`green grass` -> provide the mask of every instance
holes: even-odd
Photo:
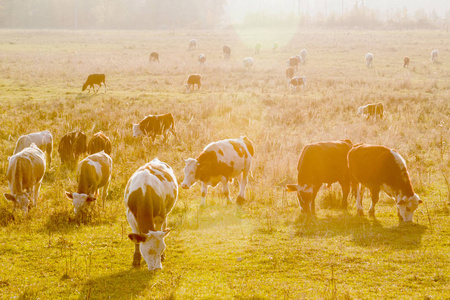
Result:
[[[237,30],[223,31],[0,31],[0,129],[0,186],[3,193],[9,191],[5,173],[17,139],[21,134],[48,129],[55,138],[52,167],[46,173],[36,208],[23,218],[3,197],[0,201],[0,297],[6,299],[210,299],[214,298],[261,299],[444,299],[450,297],[449,214],[449,191],[444,176],[449,180],[450,66],[450,35],[437,31],[300,31],[296,34]],[[245,134],[252,140],[256,148],[244,207],[226,206],[219,188],[209,190],[206,209],[199,209],[200,186],[179,191],[179,199],[169,218],[170,235],[166,239],[167,248],[162,270],[151,274],[144,265],[137,269],[131,267],[134,246],[126,235],[131,231],[126,220],[123,193],[127,181],[137,168],[155,157],[171,164],[179,181],[183,179],[183,158],[196,157],[207,144],[220,139],[237,137]],[[342,138],[396,148],[406,160],[414,188],[424,202],[415,213],[413,225],[399,226],[394,202],[382,194],[376,209],[376,219],[356,216],[355,200],[351,197],[347,212],[336,208],[342,193],[338,184],[322,190],[316,199],[317,217],[309,220],[301,216],[296,195],[283,193],[284,184],[295,182],[297,160],[303,146],[312,142]],[[113,175],[105,208],[82,222],[73,221],[73,206],[63,193],[76,187],[75,172],[61,167],[56,148],[63,134],[79,127],[90,137],[101,129],[113,140]],[[172,136],[164,145],[160,137],[154,146],[148,139],[133,139],[131,126],[146,115],[172,111],[181,140],[177,142]],[[303,48],[308,49],[307,63],[295,74],[307,76],[308,89],[292,93],[286,86],[284,75],[286,60]],[[386,118],[379,122],[365,121],[355,114],[358,106],[379,101],[385,104]],[[81,93],[81,87],[89,73],[105,73],[108,90],[94,95]],[[201,73],[203,86],[199,92],[185,94],[183,85],[189,73]],[[242,59],[253,54],[257,40],[264,44],[251,72],[243,72]],[[220,57],[223,44],[232,46],[231,62],[223,62]],[[365,67],[364,56],[368,51],[375,54],[372,70]],[[152,51],[159,51],[161,64],[149,64],[148,57]],[[429,55],[434,48],[440,51],[439,64],[430,64]],[[197,51],[187,52],[187,43],[192,37],[199,40]],[[206,65],[201,68],[196,61],[200,52],[207,55]],[[412,58],[409,70],[401,67],[405,54]],[[281,49],[274,53],[269,49],[276,38]],[[231,196],[237,196],[239,186],[231,184]],[[370,200],[366,196],[363,205],[367,214]]]

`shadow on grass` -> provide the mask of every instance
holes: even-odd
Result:
[[[138,269],[133,268],[121,272],[101,277],[91,279],[86,282],[82,290],[78,299],[130,299],[135,298],[145,290],[149,283],[156,275],[144,268]]]
[[[310,218],[308,219],[301,218],[299,226],[296,235],[309,238],[326,237],[330,238],[337,236],[351,236],[354,243],[359,246],[376,248],[379,247],[387,247],[395,250],[408,249],[415,249],[421,246],[422,237],[427,227],[423,225],[412,223],[399,224],[398,226],[388,227],[383,227],[381,223],[375,218],[370,218],[352,215],[347,212],[345,212],[335,217],[330,217],[323,219]]]

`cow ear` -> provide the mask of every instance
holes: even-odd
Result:
[[[298,185],[293,184],[290,184],[286,185],[286,190],[289,192],[297,192],[298,190]]]
[[[88,202],[92,202],[96,200],[96,197],[88,196],[86,200]]]
[[[135,243],[138,244],[142,242],[145,242],[146,238],[146,236],[142,234],[139,234],[131,233],[127,236]]]
[[[14,202],[16,201],[16,199],[13,195],[6,193],[5,192],[4,196],[6,199]]]
[[[67,198],[72,199],[73,199],[73,194],[69,192],[65,191],[65,194]]]

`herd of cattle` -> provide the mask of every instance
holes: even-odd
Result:
[[[300,208],[306,215],[315,214],[315,198],[322,185],[338,182],[342,189],[342,207],[346,209],[348,196],[351,189],[356,197],[357,214],[363,215],[362,200],[365,188],[370,189],[372,202],[368,215],[374,216],[381,189],[395,200],[399,221],[412,222],[414,212],[422,201],[412,187],[405,161],[395,150],[380,146],[364,144],[354,144],[349,140],[315,142],[305,146],[299,157],[297,184],[288,184],[285,190],[297,192]],[[162,268],[161,261],[165,247],[164,238],[170,232],[166,227],[166,219],[178,199],[178,183],[172,168],[156,158],[138,169],[128,181],[124,195],[127,219],[133,231],[128,236],[135,244],[133,265],[139,265],[142,255],[150,270]],[[87,137],[80,129],[67,133],[59,140],[58,151],[62,164],[73,169],[78,162],[76,192],[65,192],[66,197],[72,200],[76,217],[86,214],[93,208],[100,189],[103,206],[107,196],[113,162],[111,157],[112,145],[110,139],[102,132],[95,133],[88,143]],[[199,181],[201,185],[201,206],[205,206],[208,186],[216,187],[221,182],[227,203],[232,203],[229,193],[229,182],[236,178],[239,182],[240,190],[235,203],[241,206],[245,203],[245,192],[255,148],[251,140],[244,136],[236,139],[227,139],[211,143],[195,158],[185,159],[184,178],[181,184],[182,189],[188,189]],[[17,141],[13,155],[9,158],[7,176],[10,192],[4,194],[5,198],[13,202],[15,207],[26,212],[37,203],[39,191],[47,165],[51,165],[53,145],[53,135],[47,130],[21,136]],[[161,115],[149,115],[132,127],[134,137],[147,136],[154,142],[157,135],[163,135],[165,141],[170,133],[178,139],[173,115],[169,113]],[[297,65],[306,61],[307,50],[303,49],[298,56],[289,59],[286,74],[293,86],[306,85],[306,77],[293,77]],[[359,107],[357,113],[382,118],[384,111],[382,102]],[[91,74],[83,86],[83,90],[102,84],[106,87],[105,74]],[[201,85],[199,74],[191,74],[187,82],[187,88]],[[223,46],[224,56],[229,59],[231,47]],[[373,55],[369,53],[366,57],[368,67],[372,65]],[[151,60],[159,61],[159,54],[155,52],[150,55]],[[190,40],[189,50],[196,49],[196,40]],[[247,60],[248,68],[253,67],[253,59]],[[432,51],[432,60],[437,59],[437,51]],[[409,58],[404,58],[405,68],[409,63]],[[87,152],[87,156],[78,163],[79,158]],[[261,44],[255,48],[255,53],[259,53]],[[204,62],[206,58],[203,54],[199,58]]]

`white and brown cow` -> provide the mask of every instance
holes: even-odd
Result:
[[[296,76],[292,78],[291,78],[289,82],[289,86],[291,87],[291,90],[296,91],[297,87],[301,86],[306,89],[306,77],[304,76]]]
[[[363,216],[362,200],[365,186],[370,190],[372,198],[372,204],[369,210],[369,215],[374,217],[375,213],[375,206],[379,199],[379,193],[381,189],[396,201],[398,216],[400,221],[412,221],[413,215],[418,206],[422,202],[417,194],[415,194],[411,184],[405,161],[399,153],[392,149],[387,148],[383,146],[377,146],[364,144],[360,144],[354,146],[348,154],[348,165],[353,184],[357,186],[357,213]]]
[[[164,135],[164,142],[168,137],[169,132],[172,133],[178,140],[178,135],[175,129],[174,118],[170,112],[166,114],[158,115],[149,115],[144,118],[139,124],[132,124],[133,128],[133,137],[138,137],[144,135],[151,137],[153,144],[157,135]]]
[[[293,56],[291,57],[290,57],[287,63],[288,68],[289,67],[294,67],[292,68],[298,69],[298,66],[300,62],[300,56]]]
[[[111,176],[112,168],[112,160],[110,156],[103,151],[96,153],[88,156],[79,163],[77,172],[78,182],[77,192],[65,192],[66,196],[73,201],[75,215],[77,216],[87,209],[88,205],[97,199],[98,189],[102,188],[102,192],[101,195],[103,203],[103,208],[108,192],[108,188]]]
[[[6,199],[12,201],[14,204],[14,208],[22,209],[24,213],[27,213],[30,206],[36,206],[36,201],[38,197],[40,187],[45,171],[45,155],[33,142],[31,145],[9,158],[9,165],[7,171],[7,178],[11,194],[5,193],[4,195]]]
[[[32,133],[25,135],[20,136],[17,141],[15,149],[13,154],[16,154],[24,149],[28,147],[33,143],[46,154],[49,168],[51,164],[51,156],[53,148],[53,138],[51,133],[47,130],[44,131]]]
[[[141,254],[146,262],[149,270],[162,269],[161,259],[166,246],[163,238],[168,234],[170,229],[166,229],[166,218],[174,206],[177,200],[178,189],[177,180],[171,167],[165,163],[160,161],[156,158],[138,169],[129,180],[126,187],[124,196],[127,213],[127,219],[133,231],[128,236],[135,244],[135,250],[133,262],[133,266],[140,266]]]
[[[297,184],[289,184],[286,186],[287,190],[297,192],[299,203],[303,213],[309,214],[315,214],[315,198],[319,190],[324,183],[329,184],[337,182],[341,185],[343,197],[341,204],[343,208],[347,208],[347,199],[350,189],[350,178],[347,166],[347,155],[352,146],[351,140],[342,140],[340,141],[319,142],[306,145],[301,152],[297,167],[298,173],[298,180]]]
[[[383,103],[379,102],[379,103],[363,105],[358,108],[358,114],[360,114],[366,116],[366,120],[367,120],[372,117],[376,120],[379,118],[382,119],[384,115],[384,108]]]
[[[206,197],[208,186],[215,186],[221,181],[224,193],[227,199],[227,203],[232,203],[229,194],[229,189],[228,182],[232,179],[237,177],[242,174],[242,178],[239,177],[240,191],[236,201],[237,205],[242,205],[245,201],[245,190],[251,166],[252,157],[254,156],[254,148],[252,143],[246,136],[235,139],[227,139],[211,143],[205,147],[203,151],[196,159],[190,158],[185,161],[186,165],[184,169],[185,177],[181,185],[183,189],[188,189],[198,181],[202,184],[201,190],[202,194],[201,206],[205,206]]]
[[[197,85],[197,87],[198,91],[201,87],[201,75],[199,74],[190,74],[188,78],[186,85],[185,83],[186,88],[186,92],[190,92],[192,86],[192,90],[195,90],[195,85]]]

